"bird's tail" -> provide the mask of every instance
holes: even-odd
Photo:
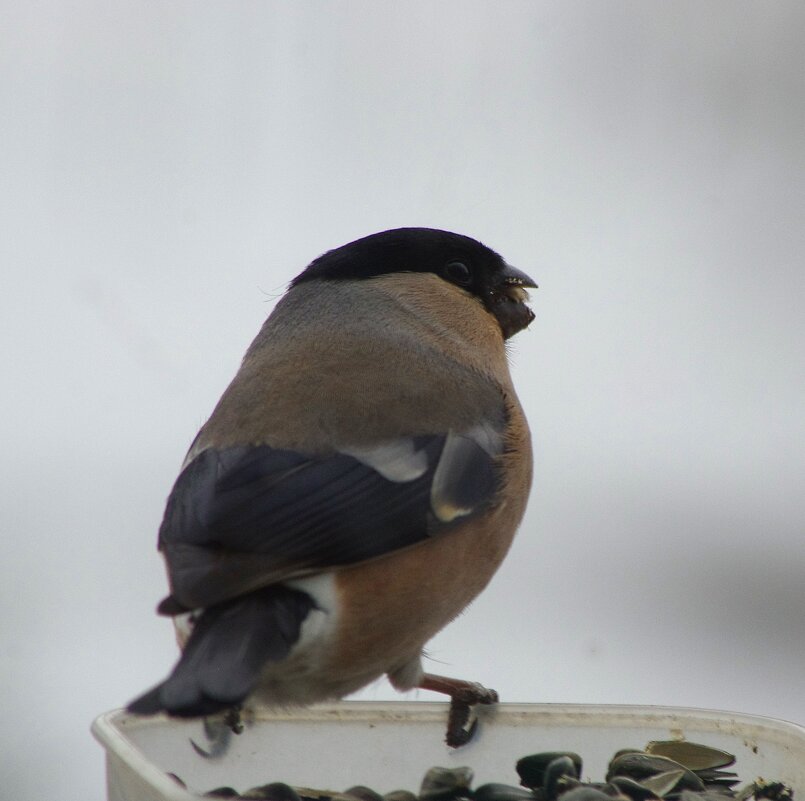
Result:
[[[179,717],[197,717],[211,714],[241,703],[256,687],[261,671],[267,662],[284,659],[298,638],[302,623],[315,604],[309,594],[280,585],[273,585],[207,608],[198,619],[176,666],[167,679],[130,703],[126,710],[139,714],[152,714],[163,711]]]

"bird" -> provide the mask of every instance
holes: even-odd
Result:
[[[456,747],[471,739],[477,720],[467,727],[472,705],[497,702],[497,693],[473,682],[425,672],[421,659],[426,642],[462,612],[487,585],[507,553],[524,514],[533,476],[530,431],[508,369],[508,340],[535,319],[527,302],[536,282],[475,238],[440,229],[407,227],[381,231],[323,253],[293,279],[247,350],[237,373],[193,441],[168,498],[157,541],[167,568],[170,592],[156,611],[174,618],[182,654],[168,677],[127,705],[131,714],[204,717],[249,705],[300,706],[343,698],[385,675],[399,692],[418,688],[445,693],[451,700],[446,741]]]

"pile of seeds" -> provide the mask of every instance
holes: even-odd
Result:
[[[262,799],[266,801],[558,801],[633,801],[793,801],[793,790],[783,783],[759,778],[737,790],[737,774],[726,770],[735,764],[735,757],[727,752],[687,741],[651,741],[643,750],[623,749],[614,754],[603,782],[582,782],[582,758],[574,752],[544,752],[523,757],[515,764],[521,787],[491,782],[472,788],[473,772],[469,767],[450,768],[432,767],[425,775],[417,794],[403,789],[382,795],[365,786],[354,786],[342,792],[295,787],[278,782],[252,788],[241,794],[230,787],[220,787],[205,793],[206,798]]]

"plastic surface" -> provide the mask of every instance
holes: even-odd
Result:
[[[573,750],[583,755],[585,779],[602,780],[612,753],[623,747],[642,747],[652,739],[689,739],[735,753],[738,774],[743,783],[759,777],[782,781],[805,794],[805,728],[792,723],[749,715],[668,707],[508,704],[479,709],[480,725],[474,741],[458,750],[449,749],[443,742],[448,706],[442,703],[414,702],[344,702],[291,711],[261,711],[239,736],[227,731],[216,747],[199,721],[179,721],[164,717],[138,718],[117,710],[97,717],[91,730],[107,752],[108,801],[188,801],[213,788],[228,785],[240,791],[273,781],[336,791],[361,783],[383,793],[402,788],[417,791],[425,771],[432,766],[470,766],[475,772],[473,787],[492,780],[518,785],[514,762],[523,755],[546,750]],[[202,750],[219,754],[205,757],[197,752],[191,740]],[[171,777],[171,773],[184,780],[187,790]]]

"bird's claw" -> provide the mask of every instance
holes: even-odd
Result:
[[[203,748],[191,738],[190,743],[195,752],[204,759],[213,759],[221,757],[226,753],[229,747],[232,734],[241,734],[244,729],[240,706],[234,706],[228,709],[222,718],[204,718],[203,726],[205,736],[209,745],[208,749]]]
[[[467,683],[456,689],[451,698],[445,742],[454,749],[465,745],[473,739],[478,726],[478,720],[476,717],[467,727],[470,717],[471,707],[477,704],[490,704],[497,703],[499,699],[497,692],[477,683]]]

